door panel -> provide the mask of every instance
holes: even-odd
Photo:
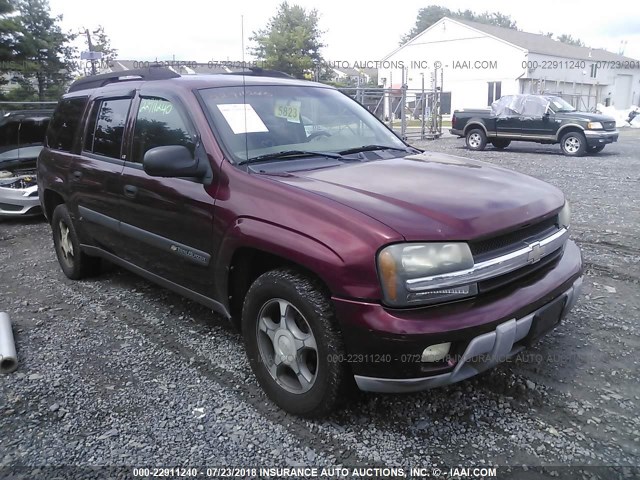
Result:
[[[514,137],[521,135],[522,125],[521,116],[516,114],[513,115],[505,116],[501,116],[496,118],[496,129],[499,135],[503,136]]]
[[[125,162],[120,158],[123,141],[124,128],[132,98],[112,98],[93,101],[89,115],[81,155],[76,158],[68,172],[68,179],[73,200],[77,207],[83,230],[90,238],[92,243],[119,256],[126,247],[118,228],[120,212],[121,173]]]
[[[145,152],[152,148],[165,145],[185,145],[195,157],[195,129],[177,100],[170,101],[157,97],[149,98],[141,97],[130,147],[131,155],[123,170],[120,196],[122,216],[121,230],[129,245],[122,257],[149,271],[180,285],[206,295],[212,295],[213,276],[210,272],[213,243],[214,185],[206,186],[192,179],[151,177],[144,172],[142,162]]]

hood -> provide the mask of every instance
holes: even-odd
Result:
[[[555,114],[555,118],[576,119],[587,121],[600,122],[615,122],[615,118],[605,115],[595,113],[585,112],[562,112]]]
[[[425,153],[402,158],[341,165],[337,167],[268,175],[275,180],[326,197],[357,210],[387,225],[409,240],[469,240],[494,234],[547,217],[561,208],[564,203],[564,196],[557,188],[531,177],[488,164],[454,156],[432,153]],[[337,223],[349,219],[335,219]]]

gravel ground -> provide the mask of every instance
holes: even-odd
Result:
[[[477,378],[451,386],[412,395],[358,395],[347,408],[322,421],[306,421],[287,415],[270,404],[252,377],[239,335],[208,310],[116,267],[108,267],[98,278],[74,283],[63,276],[54,254],[49,227],[42,219],[0,222],[0,311],[7,311],[13,320],[20,364],[17,372],[0,377],[0,465],[5,473],[17,466],[69,465],[208,466],[235,465],[272,466],[401,465],[407,466],[560,465],[595,465],[638,466],[640,457],[640,387],[638,383],[640,334],[638,284],[640,280],[640,131],[624,131],[618,143],[607,147],[600,155],[574,159],[561,156],[558,145],[514,144],[504,151],[468,152],[460,139],[449,138],[415,144],[431,150],[483,160],[538,177],[561,188],[573,204],[572,234],[583,250],[587,273],[583,295],[575,309],[556,331],[518,358]]]

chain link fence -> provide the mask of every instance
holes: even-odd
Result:
[[[404,86],[400,88],[359,87],[339,89],[344,93],[357,101],[373,114],[395,131],[404,139],[433,139],[442,136],[441,94],[439,90],[409,89]]]

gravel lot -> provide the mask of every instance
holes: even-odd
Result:
[[[465,150],[461,139],[449,138],[415,144],[427,149],[480,159],[538,177],[561,188],[573,204],[572,236],[582,247],[587,273],[583,295],[574,311],[557,330],[521,357],[477,378],[445,388],[409,395],[359,395],[349,407],[322,421],[306,421],[287,415],[270,404],[252,377],[239,335],[208,310],[122,270],[110,266],[96,279],[78,282],[68,280],[57,265],[48,225],[41,219],[0,222],[0,311],[8,311],[14,323],[20,366],[17,372],[0,377],[0,467],[55,465],[219,466],[224,465],[282,466],[389,465],[419,466],[546,465],[597,465],[638,466],[640,457],[640,397],[638,349],[640,345],[640,131],[626,130],[619,141],[596,156],[572,159],[561,155],[558,145],[514,144],[504,151],[491,149],[475,153]]]

